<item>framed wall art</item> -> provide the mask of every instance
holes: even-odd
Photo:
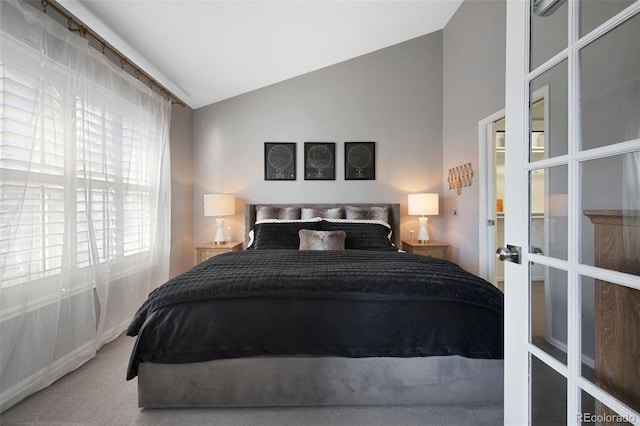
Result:
[[[304,142],[304,159],[305,163],[304,170],[304,180],[335,180],[335,143],[317,142]]]
[[[375,142],[345,142],[345,180],[375,180]]]
[[[265,142],[264,147],[264,166],[265,180],[296,180],[296,144],[287,142]]]

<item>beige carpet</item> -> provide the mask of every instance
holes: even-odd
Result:
[[[15,406],[0,414],[1,426],[20,425],[227,425],[249,426],[254,425],[366,425],[370,426],[383,425],[497,425],[503,423],[503,410],[501,405],[457,405],[398,407],[311,407],[289,408],[205,409],[138,409],[136,380],[128,381],[124,379],[129,355],[135,339],[122,336],[100,350],[97,357],[47,388],[27,398]]]

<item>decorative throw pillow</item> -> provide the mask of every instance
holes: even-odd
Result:
[[[351,220],[378,220],[383,222],[388,223],[388,207],[379,206],[365,207],[345,206],[346,219]]]
[[[301,219],[308,220],[316,217],[325,218],[339,219],[344,218],[344,210],[342,207],[328,208],[304,208],[304,206],[301,210]]]
[[[300,243],[299,250],[345,250],[345,245],[346,233],[340,230],[336,231],[317,231],[306,229],[301,229],[299,232]]]
[[[258,206],[255,208],[256,214],[256,222],[264,220],[274,219],[287,220],[295,220],[300,219],[300,207],[284,207],[262,206]]]

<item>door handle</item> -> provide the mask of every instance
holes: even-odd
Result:
[[[521,247],[511,245],[507,245],[507,248],[499,247],[496,252],[496,257],[501,261],[507,261],[519,264],[521,263],[520,256],[521,258]]]

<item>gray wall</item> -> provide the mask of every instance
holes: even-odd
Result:
[[[344,62],[196,110],[194,114],[194,239],[196,244],[212,240],[215,232],[215,219],[203,216],[202,194],[215,192],[232,193],[237,197],[236,216],[226,220],[226,225],[231,225],[234,239],[244,241],[244,204],[259,202],[401,202],[401,226],[403,237],[408,236],[408,229],[418,229],[417,218],[406,216],[407,194],[413,192],[442,192],[442,32],[440,31]],[[264,181],[264,143],[268,141],[297,142],[297,181]],[[305,141],[336,142],[336,181],[305,181],[303,174],[303,145]],[[344,141],[376,141],[376,181],[344,181]],[[445,239],[442,216],[430,218],[430,231],[433,239]]]
[[[445,187],[444,210],[440,216],[444,219],[445,239],[452,247],[452,260],[476,275],[479,270],[479,229],[478,214],[479,210],[478,165],[478,121],[504,108],[505,104],[505,64],[506,4],[504,0],[490,1],[466,0],[460,7],[444,29],[443,84],[443,181],[447,178],[448,169],[465,163],[470,162],[476,174],[470,187],[463,188],[461,195]]]
[[[170,277],[173,277],[187,270],[193,266],[194,247],[193,240],[193,132],[193,110],[188,107],[174,106],[172,108],[170,134],[171,166],[171,208],[172,212],[171,223],[171,234]]]

